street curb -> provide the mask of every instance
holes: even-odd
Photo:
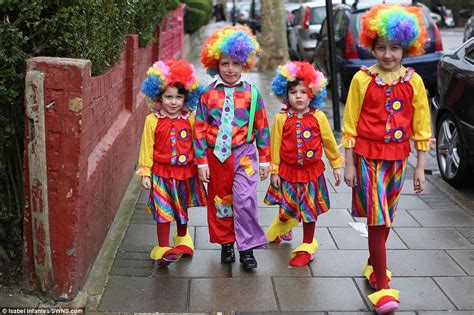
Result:
[[[469,215],[474,216],[474,202],[469,199],[459,192],[453,187],[443,180],[440,176],[432,175],[427,175],[425,178],[439,190],[446,193],[451,199],[455,202]]]
[[[87,281],[75,300],[71,303],[81,307],[85,307],[87,311],[96,311],[99,305],[109,279],[109,273],[112,267],[115,257],[127,231],[134,209],[140,194],[140,178],[134,175],[130,181],[126,191],[119,206],[114,220],[108,232],[103,245],[92,267]]]

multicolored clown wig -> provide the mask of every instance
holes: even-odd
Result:
[[[326,96],[326,90],[327,80],[321,72],[314,69],[312,65],[306,62],[293,61],[277,68],[276,75],[272,82],[272,92],[286,105],[288,105],[288,83],[298,79],[301,80],[308,90],[308,96],[311,100],[310,105],[311,108],[316,108],[322,106],[323,103]]]
[[[424,45],[428,38],[428,34],[423,22],[423,13],[421,8],[412,6],[393,5],[387,4],[378,4],[367,11],[362,18],[361,24],[361,31],[359,37],[360,42],[363,47],[370,50],[373,49],[374,42],[378,37],[400,45],[404,48],[409,56],[413,56],[423,54],[424,50]]]
[[[254,66],[256,56],[260,51],[260,46],[255,37],[247,26],[239,25],[232,27],[225,27],[217,31],[210,36],[204,45],[201,51],[201,62],[211,76],[218,74],[218,63],[222,55],[226,55],[235,60],[239,61],[243,66],[243,71],[246,72]]]
[[[152,105],[155,106],[161,93],[169,86],[173,86],[176,84],[181,84],[187,92],[185,104],[190,110],[194,110],[199,102],[200,95],[202,94],[203,88],[199,83],[197,79],[194,67],[188,61],[184,60],[171,59],[166,61],[157,61],[147,70],[147,78],[143,81],[141,91],[152,100]]]

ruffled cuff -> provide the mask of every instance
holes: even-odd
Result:
[[[355,145],[356,141],[355,137],[347,136],[348,135],[343,135],[342,139],[342,143],[345,149],[346,148],[353,148]]]
[[[341,154],[338,158],[329,161],[329,162],[332,169],[342,168],[344,164],[344,158]]]
[[[434,143],[434,139],[430,138],[431,139],[418,140],[414,141],[414,146],[417,151],[429,151],[430,149],[431,144]]]
[[[134,173],[138,176],[146,176],[150,177],[151,175],[151,168],[149,167],[141,167]]]
[[[272,174],[277,175],[279,172],[279,165],[276,165],[272,163],[270,165],[269,173]]]

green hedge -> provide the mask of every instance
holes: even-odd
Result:
[[[19,263],[22,257],[23,246],[22,225],[24,205],[22,175],[24,95],[23,97],[26,59],[36,56],[50,56],[91,59],[94,76],[104,72],[119,59],[124,43],[126,35],[135,33],[140,35],[140,44],[144,45],[153,39],[153,32],[168,10],[177,8],[179,0],[4,0],[0,0],[0,12],[3,18],[0,28],[0,202],[0,283],[7,285],[12,281],[10,275],[19,270]]]
[[[201,27],[209,22],[212,16],[213,8],[211,0],[183,0],[182,2],[186,5],[185,8],[184,23],[185,33],[191,34],[198,30]]]

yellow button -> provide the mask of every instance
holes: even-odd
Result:
[[[187,159],[186,155],[182,154],[184,155],[180,155],[178,159],[178,160],[180,163],[184,163]]]
[[[303,137],[306,139],[309,139],[311,136],[311,132],[307,130],[308,131],[304,131],[303,133]]]
[[[184,139],[185,138],[187,137],[187,131],[186,130],[182,130],[180,134],[180,137]]]
[[[399,110],[401,107],[401,102],[399,101],[395,101],[394,103],[393,101],[392,108],[395,110]]]
[[[394,138],[398,140],[402,138],[403,134],[404,133],[400,130],[397,130],[394,134]]]
[[[314,151],[310,151],[312,150],[308,151],[307,152],[306,154],[307,158],[312,158],[314,155]]]

